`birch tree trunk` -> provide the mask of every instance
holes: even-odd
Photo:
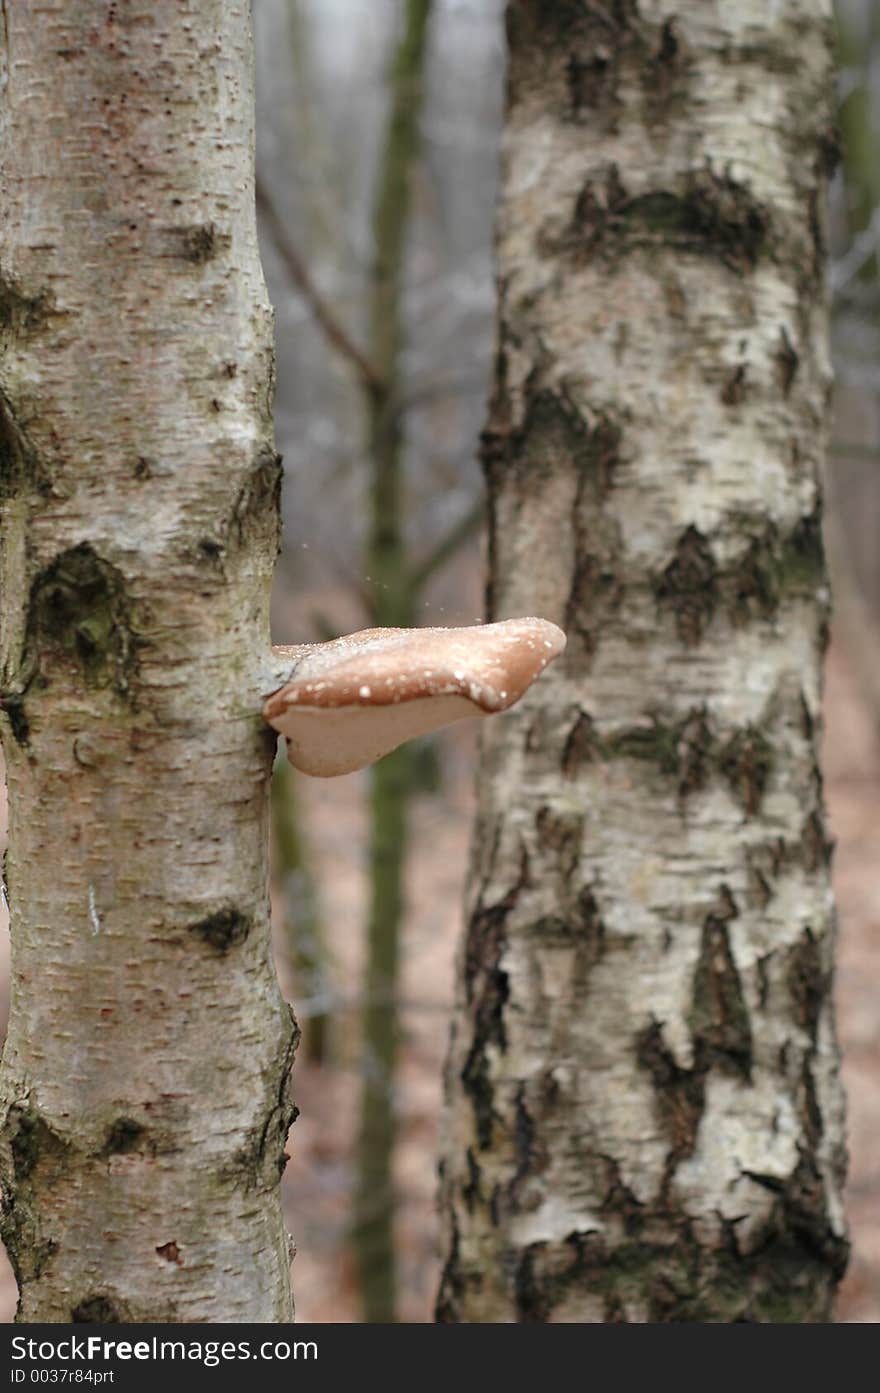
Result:
[[[17,0],[0,4],[2,219],[0,254],[0,456],[2,460],[2,734],[8,769],[10,825],[6,873],[12,916],[12,1014],[2,1073],[3,1236],[16,1268],[22,1321],[276,1321],[291,1318],[288,1248],[278,1197],[285,1138],[293,1110],[286,1089],[297,1033],[271,967],[268,935],[267,794],[274,739],[259,715],[269,649],[268,590],[277,547],[280,467],[271,438],[272,332],[252,209],[253,82],[249,0]]]
[[[843,1117],[831,999],[834,929],[819,763],[820,673],[829,604],[820,533],[820,479],[829,378],[826,338],[824,188],[831,152],[829,17],[826,0],[728,4],[509,0],[509,110],[498,243],[500,314],[496,383],[483,456],[491,505],[489,617],[535,612],[565,625],[569,651],[507,719],[485,726],[468,917],[448,1071],[448,1132],[441,1176],[446,1258],[437,1314],[446,1321],[825,1321],[845,1262]]]

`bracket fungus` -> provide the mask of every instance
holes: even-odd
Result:
[[[374,762],[408,740],[464,718],[495,714],[512,706],[565,646],[565,635],[554,623],[538,618],[522,618],[460,628],[368,629],[327,642],[274,648],[273,657],[293,665],[289,680],[267,698],[263,711],[266,721],[286,738],[289,763],[305,773],[326,777],[352,772]]]

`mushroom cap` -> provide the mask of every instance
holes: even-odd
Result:
[[[539,618],[522,618],[460,628],[368,629],[329,642],[274,649],[276,656],[296,663],[291,680],[267,698],[262,714],[270,725],[286,737],[290,763],[304,772],[325,777],[350,772],[377,760],[407,740],[463,718],[493,714],[511,707],[566,644],[565,634],[556,625]]]

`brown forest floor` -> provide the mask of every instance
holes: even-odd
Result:
[[[299,1320],[338,1322],[358,1320],[357,1300],[346,1236],[356,1113],[358,973],[364,898],[364,775],[329,781],[300,780],[299,789],[315,866],[320,877],[322,913],[331,947],[334,984],[339,998],[334,1018],[331,1067],[298,1063],[294,1089],[302,1113],[291,1133],[284,1187],[286,1211],[298,1250],[293,1270]],[[839,1321],[880,1322],[880,786],[880,740],[842,651],[833,647],[828,664],[826,700],[826,790],[836,849],[834,871],[841,926],[837,990],[849,1104],[850,1164],[848,1207],[853,1243],[852,1262],[837,1305]],[[439,795],[420,799],[415,808],[405,955],[403,1060],[398,1095],[400,1138],[397,1171],[399,1189],[400,1317],[406,1321],[429,1321],[438,1269],[434,1212],[435,1154],[455,942],[460,928],[460,895],[470,823],[474,736],[462,729],[449,742],[445,786]],[[11,1320],[15,1302],[14,1282],[6,1264],[0,1275],[0,1320]],[[6,993],[6,931],[0,937],[0,1008]],[[279,952],[282,983],[293,1000],[298,996]]]

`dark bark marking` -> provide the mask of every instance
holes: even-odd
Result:
[[[726,744],[720,753],[719,766],[731,789],[742,805],[748,817],[757,816],[773,769],[773,757],[771,745],[760,731],[750,725],[737,732]]]
[[[575,560],[563,621],[571,642],[577,636],[588,660],[595,654],[601,634],[615,620],[624,597],[624,586],[618,571],[621,543],[618,524],[603,513],[603,506],[613,486],[615,473],[620,462],[623,431],[622,423],[605,410],[596,408],[592,421],[574,412],[580,424],[580,440],[572,455],[577,474],[577,487],[572,514]]]
[[[459,1319],[460,1304],[466,1292],[467,1284],[462,1270],[460,1258],[460,1237],[455,1207],[447,1205],[447,1211],[450,1215],[451,1227],[451,1239],[447,1258],[441,1275],[435,1307],[435,1319],[437,1323],[456,1323]],[[441,1172],[441,1184],[445,1183],[445,1178]]]
[[[821,193],[814,187],[808,197],[806,210],[812,256],[811,262],[806,269],[803,279],[804,286],[799,298],[809,305],[810,296],[804,293],[807,287],[822,283],[828,256],[828,248],[824,210],[825,190],[823,185]]]
[[[739,363],[727,374],[721,390],[720,397],[723,404],[730,407],[738,406],[745,400],[747,393],[747,379],[748,365],[744,363]]]
[[[38,1278],[57,1247],[55,1240],[44,1238],[39,1220],[40,1207],[37,1201],[37,1192],[53,1188],[68,1164],[69,1145],[29,1102],[13,1103],[7,1112],[3,1126],[4,1143],[0,1155],[0,1181],[3,1197],[0,1207],[0,1237],[6,1247],[20,1290],[23,1284]]]
[[[288,1006],[289,1025],[270,1075],[276,1075],[278,1080],[274,1095],[267,1100],[268,1109],[262,1126],[254,1130],[249,1138],[239,1150],[226,1171],[227,1178],[233,1178],[250,1189],[273,1190],[287,1165],[286,1144],[289,1129],[300,1113],[291,1096],[291,1071],[301,1036],[301,1032],[292,1012]]]
[[[705,707],[692,709],[676,731],[676,765],[678,799],[682,804],[687,796],[702,789],[706,782],[708,759],[713,743]]]
[[[827,837],[821,812],[815,809],[804,822],[801,838],[802,858],[804,868],[809,874],[828,866],[832,858],[834,842]]]
[[[789,863],[791,856],[791,848],[781,836],[766,842],[753,844],[748,850],[748,864],[758,869],[765,881],[775,882]]]
[[[49,493],[49,484],[45,471],[22,426],[18,419],[12,402],[0,388],[0,500],[11,498],[22,492]]]
[[[787,398],[790,394],[799,368],[800,358],[793,345],[785,326],[780,326],[779,344],[775,357],[778,381],[783,397]]]
[[[508,20],[526,23],[531,20],[531,36],[550,49],[566,48],[572,37],[581,38],[589,34],[611,35],[620,34],[632,27],[638,19],[638,0],[509,0]]]
[[[489,499],[488,535],[490,558],[498,553],[497,520],[493,501],[514,476],[518,509],[530,508],[550,477],[562,477],[574,470],[577,484],[573,516],[579,555],[590,555],[590,560],[573,576],[566,623],[577,631],[597,628],[619,602],[620,586],[614,575],[614,558],[620,546],[616,528],[606,537],[595,516],[612,487],[623,434],[622,422],[604,406],[586,407],[574,402],[564,388],[554,390],[543,385],[540,356],[523,386],[525,400],[520,424],[513,426],[514,410],[508,389],[506,343],[514,336],[503,328],[496,363],[496,386],[491,405],[489,423],[481,436],[481,458]],[[589,538],[583,537],[586,511],[591,519]],[[494,614],[492,593],[487,591],[487,613]]]
[[[578,715],[566,738],[561,761],[562,772],[567,777],[572,778],[576,776],[584,765],[592,763],[601,757],[601,744],[598,739],[592,717],[587,713],[582,711]]]
[[[815,603],[820,589],[826,582],[825,558],[821,532],[821,513],[818,507],[798,521],[788,533],[781,534],[773,524],[767,525],[763,519],[755,519],[756,532],[739,558],[721,579],[721,587],[732,622],[738,626],[757,620],[774,618],[787,598],[805,596]]]
[[[99,1324],[122,1324],[130,1322],[130,1316],[121,1302],[103,1293],[94,1293],[87,1296],[72,1309],[70,1318],[72,1323]]]
[[[721,886],[718,907],[706,916],[703,927],[700,953],[693,980],[692,1003],[689,1023],[694,1046],[695,1066],[705,1071],[714,1066],[740,1077],[746,1082],[751,1082],[753,1048],[751,1025],[740,976],[734,960],[727,925],[739,913],[727,886]]]
[[[770,977],[769,968],[776,951],[771,950],[757,959],[756,967],[758,986],[758,1005],[761,1010],[766,1009],[769,1000],[770,990]]]
[[[659,606],[670,610],[674,617],[679,638],[688,647],[697,646],[714,615],[718,601],[718,568],[707,540],[694,526],[689,526],[679,539],[674,556],[653,586]]]
[[[664,1323],[795,1323],[827,1321],[830,1314],[828,1262],[816,1252],[822,1247],[839,1272],[846,1263],[845,1247],[830,1234],[812,1195],[805,1204],[800,1199],[781,1199],[754,1250],[742,1255],[736,1248],[735,1227],[727,1224],[720,1249],[708,1252],[695,1238],[687,1217],[674,1210],[664,1209],[663,1219],[672,1232],[669,1242],[630,1241],[611,1249],[596,1235],[572,1235],[568,1241],[575,1256],[568,1270],[557,1278],[554,1295],[557,1300],[568,1289],[604,1296],[606,1311],[624,1312],[630,1301],[640,1309],[647,1304],[649,1321]]]
[[[267,535],[274,540],[276,551],[280,548],[280,502],[283,472],[281,455],[267,447],[258,452],[252,468],[240,489],[233,507],[227,531],[244,550],[256,548],[257,541]]]
[[[814,599],[816,588],[828,581],[822,532],[821,500],[810,513],[803,516],[782,542],[780,563],[781,583],[787,588],[809,593]]]
[[[583,887],[572,899],[569,883],[572,872],[562,874],[562,893],[559,900],[566,916],[543,916],[529,925],[521,926],[523,932],[546,948],[575,948],[571,979],[572,1003],[575,1010],[582,1009],[592,969],[604,957],[607,947],[607,932],[592,886]],[[548,1091],[545,1086],[544,1095],[546,1101],[552,1101],[555,1085]]]
[[[234,906],[226,906],[186,926],[186,931],[195,935],[221,954],[226,954],[233,948],[245,942],[249,935],[253,926],[253,919]]]
[[[468,1172],[468,1178],[462,1189],[462,1196],[469,1213],[473,1213],[477,1202],[481,1200],[481,1171],[472,1147],[468,1147],[466,1151],[466,1161]]]
[[[825,965],[820,945],[809,926],[788,953],[786,980],[795,1011],[795,1021],[805,1031],[812,1046],[816,1045],[821,1012],[830,992],[831,974]]]
[[[49,682],[56,666],[68,673],[72,670],[87,687],[98,688],[112,686],[119,696],[131,702],[133,684],[138,668],[138,642],[132,620],[132,606],[123,572],[97,554],[91,544],[85,543],[61,553],[35,577],[30,590],[23,668],[26,688],[38,677]]]
[[[687,95],[687,78],[691,65],[691,58],[677,27],[676,16],[666,18],[661,27],[658,45],[645,62],[641,80],[644,93],[642,111],[642,119],[647,126],[651,127],[667,121],[675,108],[685,100]]]
[[[21,747],[26,747],[29,743],[30,728],[25,709],[23,692],[6,691],[0,693],[0,709],[8,720],[12,736]]]
[[[834,175],[843,158],[843,129],[829,110],[824,124],[818,135],[815,165],[815,172],[819,179],[830,180]],[[830,107],[832,94],[823,83],[823,94]]]
[[[561,813],[544,804],[537,812],[535,819],[536,842],[541,852],[552,854],[559,875],[564,883],[569,883],[580,861],[583,833],[583,816],[576,813]]]
[[[521,1253],[514,1276],[514,1293],[516,1305],[517,1321],[523,1323],[542,1323],[548,1320],[551,1308],[547,1299],[546,1282],[535,1270],[537,1262],[546,1245],[540,1242],[529,1244]]]
[[[524,747],[527,753],[532,753],[544,749],[552,737],[551,732],[553,725],[546,710],[542,708],[536,712],[534,719],[529,721],[525,734]],[[436,792],[440,785],[435,783],[430,791]]]
[[[679,801],[683,804],[689,795],[703,788],[714,744],[705,707],[691,709],[683,719],[675,722],[664,721],[657,713],[651,713],[644,724],[625,728],[606,738],[601,745],[603,759],[629,758],[654,764],[659,774],[675,778]]]
[[[180,1252],[179,1246],[172,1240],[156,1247],[156,1254],[168,1262],[180,1266],[184,1266],[184,1260]]]
[[[578,895],[577,906],[579,913],[577,924],[578,934],[589,948],[589,966],[595,965],[604,956],[606,945],[606,929],[592,887],[586,886]]]
[[[167,226],[161,230],[169,242],[171,249],[169,254],[195,265],[202,265],[214,259],[220,252],[228,249],[231,245],[231,235],[220,232],[213,223],[182,226]]]
[[[224,550],[223,545],[215,539],[210,537],[202,537],[198,544],[198,554],[201,559],[212,565],[219,565],[222,561]]]
[[[570,641],[575,635],[580,639],[585,655],[589,659],[595,655],[601,633],[612,624],[624,598],[624,586],[614,567],[613,560],[607,553],[603,555],[583,550],[578,543],[569,594],[566,601],[564,623]],[[598,539],[594,530],[592,537],[593,545]],[[577,526],[576,534],[587,531]]]
[[[568,228],[561,234],[547,226],[538,236],[538,250],[550,255],[568,254],[579,266],[599,258],[609,269],[634,251],[665,251],[714,259],[737,276],[751,273],[773,245],[770,211],[754,197],[747,186],[734,180],[727,172],[719,176],[709,165],[685,175],[678,188],[650,190],[633,196],[624,188],[617,165],[611,164],[601,176],[591,176],[577,195]]]
[[[42,1161],[56,1161],[67,1156],[68,1145],[33,1107],[15,1104],[8,1112],[5,1129],[10,1136],[10,1146],[14,1175],[17,1182],[27,1179]]]
[[[662,277],[661,284],[665,305],[670,318],[681,322],[685,321],[687,314],[687,301],[684,290],[680,281],[672,271]]]
[[[828,1268],[837,1281],[845,1272],[849,1254],[849,1243],[831,1229],[822,1178],[813,1160],[802,1153],[793,1171],[785,1178],[747,1171],[743,1173],[778,1198],[765,1229],[765,1243],[780,1252],[790,1266],[800,1260],[804,1267],[806,1276],[816,1284],[816,1296],[821,1302],[823,1285],[827,1305]],[[779,1274],[782,1291],[791,1277],[783,1271]]]
[[[817,1148],[824,1133],[824,1120],[818,1098],[813,1070],[816,1049],[812,1046],[805,1054],[802,1061],[799,1091],[799,1101],[804,1134],[810,1148]]]
[[[472,1040],[461,1074],[461,1082],[473,1106],[479,1150],[485,1150],[491,1145],[494,1122],[494,1088],[489,1075],[488,1049],[493,1045],[502,1051],[506,1049],[504,1009],[509,997],[509,976],[500,966],[507,945],[506,922],[526,883],[528,874],[527,859],[522,856],[519,877],[500,904],[487,908],[478,907],[468,925],[465,946],[465,968],[466,1000],[472,1011]]]
[[[274,1186],[286,1168],[288,1160],[286,1144],[290,1128],[299,1116],[299,1109],[290,1096],[289,1072],[299,1037],[297,1033],[279,1092],[278,1104],[271,1112],[261,1137],[259,1151],[261,1176],[265,1176],[267,1188]]]
[[[500,1182],[496,1182],[493,1187],[489,1202],[489,1214],[491,1223],[494,1228],[499,1229],[501,1222],[501,1210],[502,1188]]]
[[[526,1086],[524,1082],[520,1082],[517,1087],[515,1098],[513,1135],[515,1167],[513,1176],[507,1188],[507,1200],[511,1212],[516,1212],[520,1206],[520,1190],[523,1183],[533,1172],[537,1164],[543,1164],[546,1159],[540,1147],[536,1150],[536,1126],[526,1102]]]
[[[801,1100],[805,1131],[812,1143],[816,1144],[822,1135],[824,1126],[813,1075],[813,1066],[818,1048],[818,1032],[821,1013],[832,992],[833,970],[821,943],[808,925],[797,944],[789,951],[786,978],[798,1025],[807,1032],[809,1045],[802,1062],[801,1079]],[[801,846],[801,861],[808,873],[829,864],[834,845],[826,836],[820,807],[812,813],[805,823]],[[840,1173],[845,1173],[846,1159],[845,1154],[840,1158]],[[821,774],[817,767],[816,772],[819,784],[818,795],[821,803]]]
[[[668,774],[675,772],[677,765],[675,729],[652,713],[643,725],[626,727],[603,741],[603,752],[607,757],[630,758],[655,764],[661,773]]]
[[[586,488],[598,503],[604,502],[613,485],[615,471],[619,463],[622,432],[620,424],[612,419],[607,412],[599,410],[593,423],[587,421],[579,414],[569,417],[572,433],[572,439],[576,446],[573,452],[573,460],[579,474],[579,502]]]
[[[607,949],[607,937],[606,928],[591,887],[583,887],[572,903],[567,880],[563,875],[561,902],[567,917],[546,916],[521,929],[545,948],[571,948],[575,950],[571,973],[571,1008],[577,1011],[581,1011],[588,990],[590,974],[595,965],[603,959]]]
[[[514,469],[522,485],[534,491],[561,468],[575,468],[581,489],[587,488],[599,503],[606,498],[612,486],[622,437],[622,426],[606,409],[598,408],[588,416],[564,390],[556,390],[540,385],[540,370],[536,368],[525,384],[526,402],[522,423],[515,431],[508,428],[509,408],[505,399],[495,401],[492,426],[483,433],[483,459],[488,473],[497,478]]]
[[[606,1318],[623,1319],[630,1302],[639,1310],[647,1306],[649,1321],[666,1323],[741,1322],[795,1323],[828,1321],[830,1314],[829,1267],[838,1279],[846,1266],[847,1244],[831,1231],[820,1178],[812,1164],[803,1158],[787,1180],[746,1173],[778,1197],[762,1233],[752,1240],[748,1254],[739,1252],[735,1222],[723,1222],[720,1247],[710,1251],[696,1239],[689,1218],[664,1198],[659,1216],[670,1238],[658,1243],[635,1233],[612,1245],[595,1233],[571,1233],[566,1240],[567,1259],[534,1249],[529,1278],[533,1289],[541,1278],[543,1304],[549,1314],[570,1293],[603,1297]],[[653,1215],[649,1209],[644,1217],[646,1234]]]
[[[680,1162],[693,1154],[705,1103],[705,1078],[715,1066],[750,1081],[752,1062],[752,1034],[740,979],[730,948],[727,923],[737,912],[728,888],[721,887],[717,908],[705,918],[699,959],[694,974],[690,1023],[693,1045],[693,1066],[682,1069],[664,1040],[661,1022],[653,1021],[635,1038],[636,1064],[651,1076],[658,1117],[670,1143],[660,1191],[661,1202],[668,1202],[669,1185]]]
[[[141,1149],[143,1145],[146,1130],[143,1125],[131,1118],[122,1116],[118,1118],[113,1122],[108,1130],[102,1150],[103,1155],[126,1153]]]
[[[567,738],[565,750],[571,771],[576,773],[582,762],[630,759],[652,764],[660,776],[674,778],[677,795],[682,808],[689,796],[702,790],[715,770],[721,773],[750,816],[757,814],[774,766],[774,750],[765,736],[752,725],[731,732],[724,743],[712,730],[706,707],[694,707],[682,719],[669,719],[657,711],[647,713],[643,722],[601,736],[589,717],[579,717]],[[757,867],[765,883],[768,875],[775,879],[792,850],[782,840],[764,846],[762,865]],[[801,851],[802,859],[809,856],[809,841]],[[754,859],[755,847],[749,851],[750,865]]]
[[[26,336],[37,332],[47,323],[55,309],[54,297],[49,289],[43,289],[35,294],[28,294],[11,278],[0,272],[0,334],[9,333],[20,336]]]
[[[566,121],[589,122],[594,133],[614,132],[630,88],[642,91],[638,115],[650,127],[668,119],[686,93],[685,81],[690,63],[672,17],[659,26],[643,20],[636,0],[539,0],[538,5],[512,0],[506,11],[510,55],[509,91],[514,102],[537,88],[540,74],[542,98],[557,91],[560,118]]]
[[[800,718],[801,730],[805,740],[812,744],[815,737],[815,722],[805,695],[801,690],[800,699]]]
[[[614,1162],[609,1167],[609,1201],[603,1211],[624,1217],[624,1239],[611,1244],[594,1232],[571,1232],[562,1246],[534,1242],[520,1253],[513,1274],[513,1291],[518,1319],[548,1321],[559,1304],[590,1296],[603,1298],[606,1319],[625,1320],[628,1305],[648,1310],[648,1320],[665,1323],[742,1322],[791,1323],[827,1321],[830,1315],[829,1268],[838,1279],[846,1265],[848,1245],[830,1229],[821,1179],[811,1161],[802,1157],[790,1178],[746,1174],[775,1194],[776,1199],[763,1231],[751,1241],[748,1254],[739,1252],[735,1222],[725,1222],[719,1247],[711,1251],[696,1239],[690,1219],[673,1205],[668,1193],[660,1197],[659,1210],[639,1205],[619,1181]],[[457,1284],[457,1301],[466,1293],[467,1279],[460,1269],[458,1245],[454,1238],[455,1269],[446,1268]],[[660,1219],[669,1236],[660,1242],[647,1238],[653,1218]],[[459,1319],[457,1307],[447,1319]]]
[[[570,114],[578,119],[584,111],[609,110],[617,104],[616,77],[615,69],[610,55],[606,49],[597,46],[592,52],[582,58],[575,53],[570,53],[566,66],[567,97]]]
[[[778,580],[773,563],[775,533],[766,532],[762,538],[753,537],[742,555],[733,567],[728,587],[729,601],[728,607],[732,623],[737,627],[742,627],[756,619],[766,620],[772,617],[779,607],[779,595]]]
[[[727,172],[720,176],[707,166],[687,177],[681,195],[647,195],[637,200],[630,215],[650,227],[652,219],[685,252],[716,257],[729,269],[739,272],[753,270],[767,249],[770,231],[770,212],[754,197],[746,186],[735,181]]]
[[[561,239],[552,231],[539,231],[538,250],[553,255],[565,253],[573,257],[578,264],[585,264],[595,256],[605,256],[624,251],[622,210],[628,206],[629,197],[622,183],[617,164],[610,164],[601,180],[592,178],[583,185],[575,200],[568,228]]]
[[[705,1100],[704,1078],[707,1069],[696,1065],[691,1069],[681,1069],[663,1038],[662,1025],[654,1020],[635,1038],[636,1064],[650,1075],[654,1088],[658,1117],[670,1143],[662,1189],[664,1194],[679,1162],[693,1153]]]
[[[600,1160],[604,1163],[606,1170],[606,1186],[600,1207],[600,1214],[615,1216],[621,1220],[624,1235],[629,1238],[638,1237],[644,1228],[645,1218],[645,1206],[623,1181],[619,1164],[615,1158],[601,1155]]]

